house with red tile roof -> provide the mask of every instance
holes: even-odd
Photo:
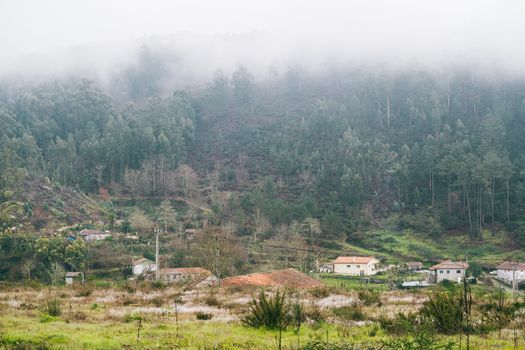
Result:
[[[510,285],[512,285],[515,279],[516,284],[519,284],[525,281],[525,263],[520,262],[516,261],[506,261],[497,266],[497,278]]]
[[[334,273],[338,274],[342,274],[358,276],[368,276],[377,274],[377,269],[379,262],[379,260],[372,256],[339,256],[333,263],[333,269]]]
[[[458,262],[448,259],[437,264],[431,267],[430,270],[432,272],[430,278],[431,282],[435,283],[439,283],[446,280],[453,282],[461,283],[465,277],[469,265],[464,262]]]

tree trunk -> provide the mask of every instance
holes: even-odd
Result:
[[[467,208],[469,221],[470,233],[472,239],[473,228],[470,204],[468,187],[465,184],[464,186],[464,190],[466,194],[466,195]]]
[[[492,228],[492,236],[496,235],[495,234],[495,228],[494,209],[494,205],[495,187],[495,181],[494,177],[492,177],[491,182],[491,210]]]
[[[450,191],[450,174],[448,175],[447,192],[447,197],[448,211],[448,215],[450,219],[451,213],[451,208]]]
[[[509,201],[509,179],[507,176],[506,183],[506,209],[507,219],[507,223],[510,227],[510,218]]]

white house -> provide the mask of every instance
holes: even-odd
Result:
[[[506,261],[497,266],[497,278],[510,285],[512,285],[515,279],[517,285],[525,280],[525,263]]]
[[[333,272],[337,274],[344,274],[358,276],[364,276],[375,275],[377,272],[377,268],[379,261],[375,257],[345,256],[339,256],[333,263]]]
[[[84,229],[78,234],[85,240],[86,244],[88,242],[103,240],[111,236],[110,232],[108,231],[104,231],[89,229]]]
[[[84,276],[82,272],[67,272],[65,276],[65,284],[67,285],[71,285],[76,281],[74,280],[78,280],[79,276],[81,278],[81,282],[84,283]]]
[[[461,262],[457,262],[450,260],[447,260],[435,265],[430,268],[431,272],[431,281],[435,283],[439,283],[445,280],[460,283],[465,277],[466,271],[469,266],[467,263]]]
[[[132,262],[132,269],[133,275],[142,275],[147,274],[151,272],[155,272],[156,270],[156,263],[144,257],[142,257]]]

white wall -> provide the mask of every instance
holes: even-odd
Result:
[[[437,277],[437,281],[436,282],[438,283],[442,281],[447,280],[458,283],[462,281],[465,275],[465,269],[439,269],[435,271]]]
[[[497,277],[507,282],[512,282],[513,280],[513,271],[511,270],[504,270],[498,269],[497,272]],[[525,280],[525,271],[520,271],[515,271],[516,282],[520,282]]]
[[[367,264],[360,264],[352,263],[344,264],[340,263],[334,264],[334,273],[339,274],[345,274],[357,276],[364,275],[374,275],[378,272],[376,270],[377,261],[372,261]]]
[[[142,274],[146,272],[151,272],[156,271],[156,265],[148,262],[143,262],[141,263],[133,266],[132,270],[134,275],[138,275]]]

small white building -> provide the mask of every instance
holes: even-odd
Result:
[[[68,285],[72,285],[77,279],[77,282],[79,278],[82,283],[84,283],[84,276],[82,272],[67,272],[65,276],[65,284]]]
[[[451,281],[452,282],[461,283],[465,277],[469,264],[462,262],[457,262],[450,260],[447,260],[435,265],[430,268],[431,272],[431,281],[435,283],[439,283],[445,280]]]
[[[366,276],[375,275],[377,272],[377,268],[379,261],[375,257],[347,256],[339,256],[333,263],[333,272],[337,274],[343,274],[357,276]]]
[[[525,281],[525,263],[506,261],[497,266],[496,275],[498,279],[512,286],[515,278],[516,284],[520,284],[521,282]]]
[[[156,263],[144,257],[142,257],[132,262],[132,271],[133,275],[145,275],[156,271]]]
[[[104,231],[89,229],[83,229],[79,234],[85,241],[86,243],[96,241],[103,240],[111,236],[111,233],[108,231]]]

